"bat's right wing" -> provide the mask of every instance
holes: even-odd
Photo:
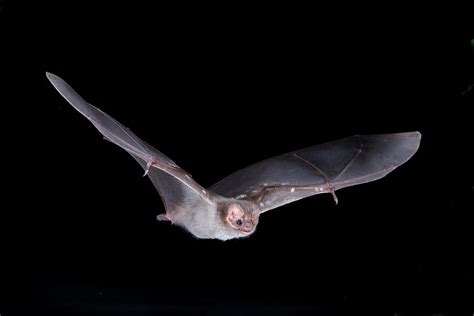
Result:
[[[145,170],[159,192],[165,205],[167,212],[172,211],[177,207],[181,207],[187,205],[195,205],[201,203],[214,203],[212,197],[212,192],[207,191],[191,178],[191,175],[179,167],[168,157],[142,140],[128,129],[110,116],[87,102],[70,86],[64,81],[56,75],[50,73],[46,73],[47,77],[56,89],[72,106],[89,120],[103,135],[108,140],[124,149],[136,159]]]
[[[233,173],[209,188],[222,196],[252,201],[260,207],[261,212],[313,195],[323,193],[332,193],[337,204],[336,190],[346,187],[374,181],[383,177],[408,160],[418,149],[421,137],[421,133],[415,132],[404,133],[373,135],[358,135],[315,146],[267,159]]]

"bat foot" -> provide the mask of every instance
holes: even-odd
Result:
[[[336,205],[338,204],[338,197],[337,197],[334,189],[332,189],[331,192],[333,198]]]
[[[160,214],[156,217],[158,221],[170,221],[170,220],[166,214]]]

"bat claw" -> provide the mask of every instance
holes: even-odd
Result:
[[[154,161],[155,160],[151,159],[147,161],[147,163],[144,175],[143,174],[144,178],[148,173],[154,162]]]

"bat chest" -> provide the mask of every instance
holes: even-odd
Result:
[[[167,214],[173,223],[182,227],[198,238],[211,239],[218,238],[219,232],[223,229],[223,225],[217,215],[217,209],[214,207],[190,207],[192,208],[178,209],[174,212]]]

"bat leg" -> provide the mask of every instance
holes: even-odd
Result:
[[[160,221],[170,221],[170,220],[167,215],[168,214],[160,214],[157,216],[157,220]]]
[[[333,189],[329,192],[331,192],[333,198],[336,205],[338,204],[338,198],[336,194],[334,189]]]

